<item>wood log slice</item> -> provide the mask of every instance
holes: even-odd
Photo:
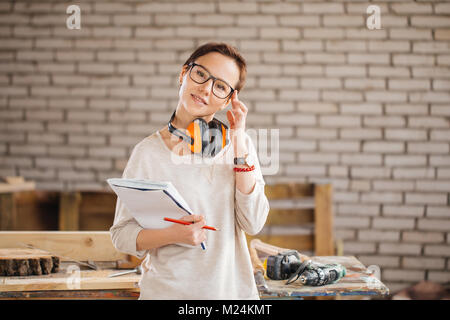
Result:
[[[0,249],[0,276],[19,276],[40,275],[54,273],[58,272],[60,263],[60,258],[41,250],[35,249],[11,248]]]

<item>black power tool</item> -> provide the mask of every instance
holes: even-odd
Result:
[[[305,285],[316,286],[320,286],[337,282],[339,280],[346,275],[346,268],[339,264],[322,264],[309,260],[301,261],[299,253],[295,250],[291,250],[275,255],[269,256],[265,262],[266,266],[266,273],[269,278],[273,280],[283,280],[288,279],[286,284],[290,284],[300,278],[300,282]]]

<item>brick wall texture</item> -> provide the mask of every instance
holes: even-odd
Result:
[[[225,41],[238,47],[248,62],[248,82],[239,98],[249,107],[247,128],[280,128],[280,162],[278,174],[266,176],[266,183],[293,181],[304,182],[330,181],[334,184],[335,235],[344,242],[344,254],[357,256],[363,263],[381,266],[381,279],[394,291],[425,279],[447,284],[450,279],[450,1],[367,1],[201,1],[76,1],[81,9],[81,30],[69,30],[66,25],[68,1],[18,1],[0,1],[0,175],[20,175],[36,181],[39,189],[105,189],[105,178],[120,176],[134,144],[165,124],[178,102],[177,80],[182,63],[197,46],[209,41]],[[369,30],[366,26],[368,5],[378,5],[381,10],[381,30]]]

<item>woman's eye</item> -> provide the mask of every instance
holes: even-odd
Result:
[[[217,88],[220,90],[224,91],[225,89],[226,88],[222,85],[218,85]]]
[[[203,78],[204,76],[205,78],[205,76],[204,72],[203,72],[199,70],[198,69],[197,73],[199,76]]]

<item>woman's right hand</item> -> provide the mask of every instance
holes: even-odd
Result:
[[[206,225],[204,218],[204,216],[200,215],[186,215],[179,219],[181,220],[191,222],[195,222],[190,225],[183,225],[175,223],[169,227],[174,234],[179,240],[179,242],[195,246],[200,244],[202,242],[206,241],[206,233],[204,228],[202,227]]]

